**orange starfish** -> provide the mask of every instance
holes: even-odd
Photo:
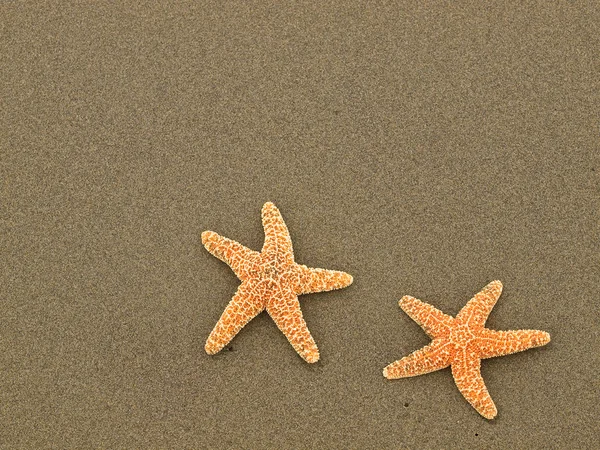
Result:
[[[239,243],[228,239],[210,231],[202,232],[202,241],[207,250],[216,257],[228,264],[242,282],[208,338],[205,347],[206,352],[211,355],[220,351],[248,322],[265,309],[301,357],[310,364],[319,361],[318,348],[305,323],[297,296],[303,294],[321,292],[348,287],[352,282],[354,277],[344,272],[313,268],[297,264],[294,259],[291,239],[286,225],[279,211],[273,203],[267,202],[262,209],[262,221],[265,234],[265,240],[261,253],[251,250]]]
[[[455,318],[445,314],[428,304],[409,296],[404,296],[398,304],[433,340],[430,344],[389,365],[384,369],[383,374],[387,379],[392,379],[415,376],[439,370],[451,366],[452,374],[458,389],[469,403],[485,418],[492,419],[496,416],[497,410],[488,392],[480,372],[480,363],[482,359],[505,355],[544,345],[550,341],[550,335],[544,331],[534,330],[497,331],[484,328],[485,322],[502,291],[502,282],[492,281],[466,304]]]

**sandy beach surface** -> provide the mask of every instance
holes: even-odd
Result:
[[[398,448],[421,449],[593,448],[598,439],[600,347],[598,273],[600,87],[598,79],[599,11],[579,2],[531,5],[502,1],[486,8],[477,2],[280,3],[276,2],[70,2],[0,2],[0,448]],[[321,353],[319,363],[304,363],[265,312],[254,319],[215,357],[204,353],[206,339],[240,283],[230,268],[204,250],[199,235],[209,229],[259,251],[264,238],[259,211],[267,200],[277,204],[290,230],[297,263],[351,273],[355,281],[348,289],[300,296],[304,317]],[[402,295],[412,295],[454,316],[477,291],[498,278],[505,288],[486,325],[493,329],[540,329],[553,337],[547,346],[482,362],[482,375],[500,413],[492,422],[482,418],[461,396],[448,369],[391,382],[382,376],[383,367],[430,342],[426,334],[397,305]]]

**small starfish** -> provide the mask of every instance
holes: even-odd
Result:
[[[207,250],[216,257],[228,264],[242,282],[233,298],[227,306],[207,340],[205,347],[206,352],[211,355],[220,351],[248,322],[265,309],[301,357],[310,364],[319,361],[318,348],[305,323],[297,296],[303,294],[321,292],[348,287],[352,282],[354,277],[344,272],[315,268],[297,264],[294,259],[291,239],[286,225],[279,211],[273,203],[267,202],[262,209],[262,221],[265,234],[265,241],[261,253],[249,249],[241,244],[210,231],[202,232],[202,241]]]
[[[394,379],[415,376],[432,372],[451,366],[452,374],[458,389],[469,403],[485,418],[492,419],[496,416],[497,410],[484,383],[480,370],[481,359],[505,355],[544,345],[550,341],[550,335],[544,331],[532,330],[496,331],[485,328],[484,324],[502,292],[502,282],[492,281],[466,304],[455,318],[448,315],[428,304],[409,296],[404,296],[399,302],[400,306],[433,340],[430,344],[387,366],[382,372],[387,379]]]

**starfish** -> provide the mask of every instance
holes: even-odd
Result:
[[[432,372],[451,366],[452,375],[459,390],[468,402],[485,418],[492,419],[498,414],[496,407],[487,390],[480,371],[480,364],[482,359],[500,356],[522,351],[547,344],[550,340],[550,335],[544,331],[530,330],[496,331],[484,327],[485,322],[502,291],[502,282],[493,281],[471,299],[454,318],[428,304],[409,296],[405,296],[399,301],[399,305],[433,340],[430,344],[387,366],[382,372],[387,379],[394,379],[415,376]]]
[[[211,355],[215,354],[228,344],[247,323],[265,309],[299,355],[310,364],[319,361],[319,351],[303,317],[297,295],[335,290],[349,286],[353,280],[352,276],[343,272],[309,267],[295,263],[292,244],[288,229],[279,211],[273,203],[267,202],[262,209],[262,222],[265,233],[265,241],[260,253],[210,231],[202,232],[202,241],[207,250],[213,255],[228,264],[242,282],[208,338],[205,347],[206,352]]]

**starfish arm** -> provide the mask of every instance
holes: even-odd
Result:
[[[392,363],[383,369],[384,378],[393,379],[416,376],[432,372],[448,367],[450,364],[452,352],[452,345],[445,339],[439,339],[403,358]]]
[[[208,338],[205,347],[206,352],[211,355],[215,354],[228,344],[239,331],[252,319],[262,311],[264,310],[264,306],[260,298],[255,294],[247,283],[242,283],[221,316]]]
[[[477,343],[480,353],[482,359],[506,355],[545,345],[550,341],[550,335],[546,332],[538,330],[521,330],[499,331],[484,329],[477,339]]]
[[[496,407],[486,387],[480,371],[480,359],[477,353],[468,347],[458,350],[454,360],[451,365],[452,375],[459,390],[466,400],[476,409],[479,414],[488,419],[493,419],[497,413]]]
[[[262,209],[262,222],[265,234],[265,241],[262,249],[262,253],[275,253],[279,255],[283,255],[288,262],[293,262],[293,250],[291,238],[288,229],[278,208],[272,202],[266,202]]]
[[[455,319],[450,316],[445,314],[436,308],[411,296],[404,296],[399,302],[399,306],[432,338],[449,333]]]
[[[345,272],[316,268],[310,268],[304,265],[297,265],[299,283],[298,281],[297,295],[329,291],[346,287],[353,283],[353,277]]]
[[[252,250],[235,241],[231,240],[211,231],[206,231],[202,233],[202,242],[206,249],[213,255],[230,266],[238,278],[243,281],[249,278],[250,273],[253,269],[253,266],[259,262],[260,257],[260,253]]]
[[[502,283],[497,280],[491,282],[478,293],[464,306],[456,317],[457,320],[462,323],[466,323],[471,327],[482,327],[487,319],[491,311],[501,294],[502,290]]]
[[[319,359],[319,351],[303,317],[298,299],[295,293],[290,290],[287,290],[282,292],[270,301],[266,308],[268,313],[296,351],[303,359],[309,363],[316,363]]]

